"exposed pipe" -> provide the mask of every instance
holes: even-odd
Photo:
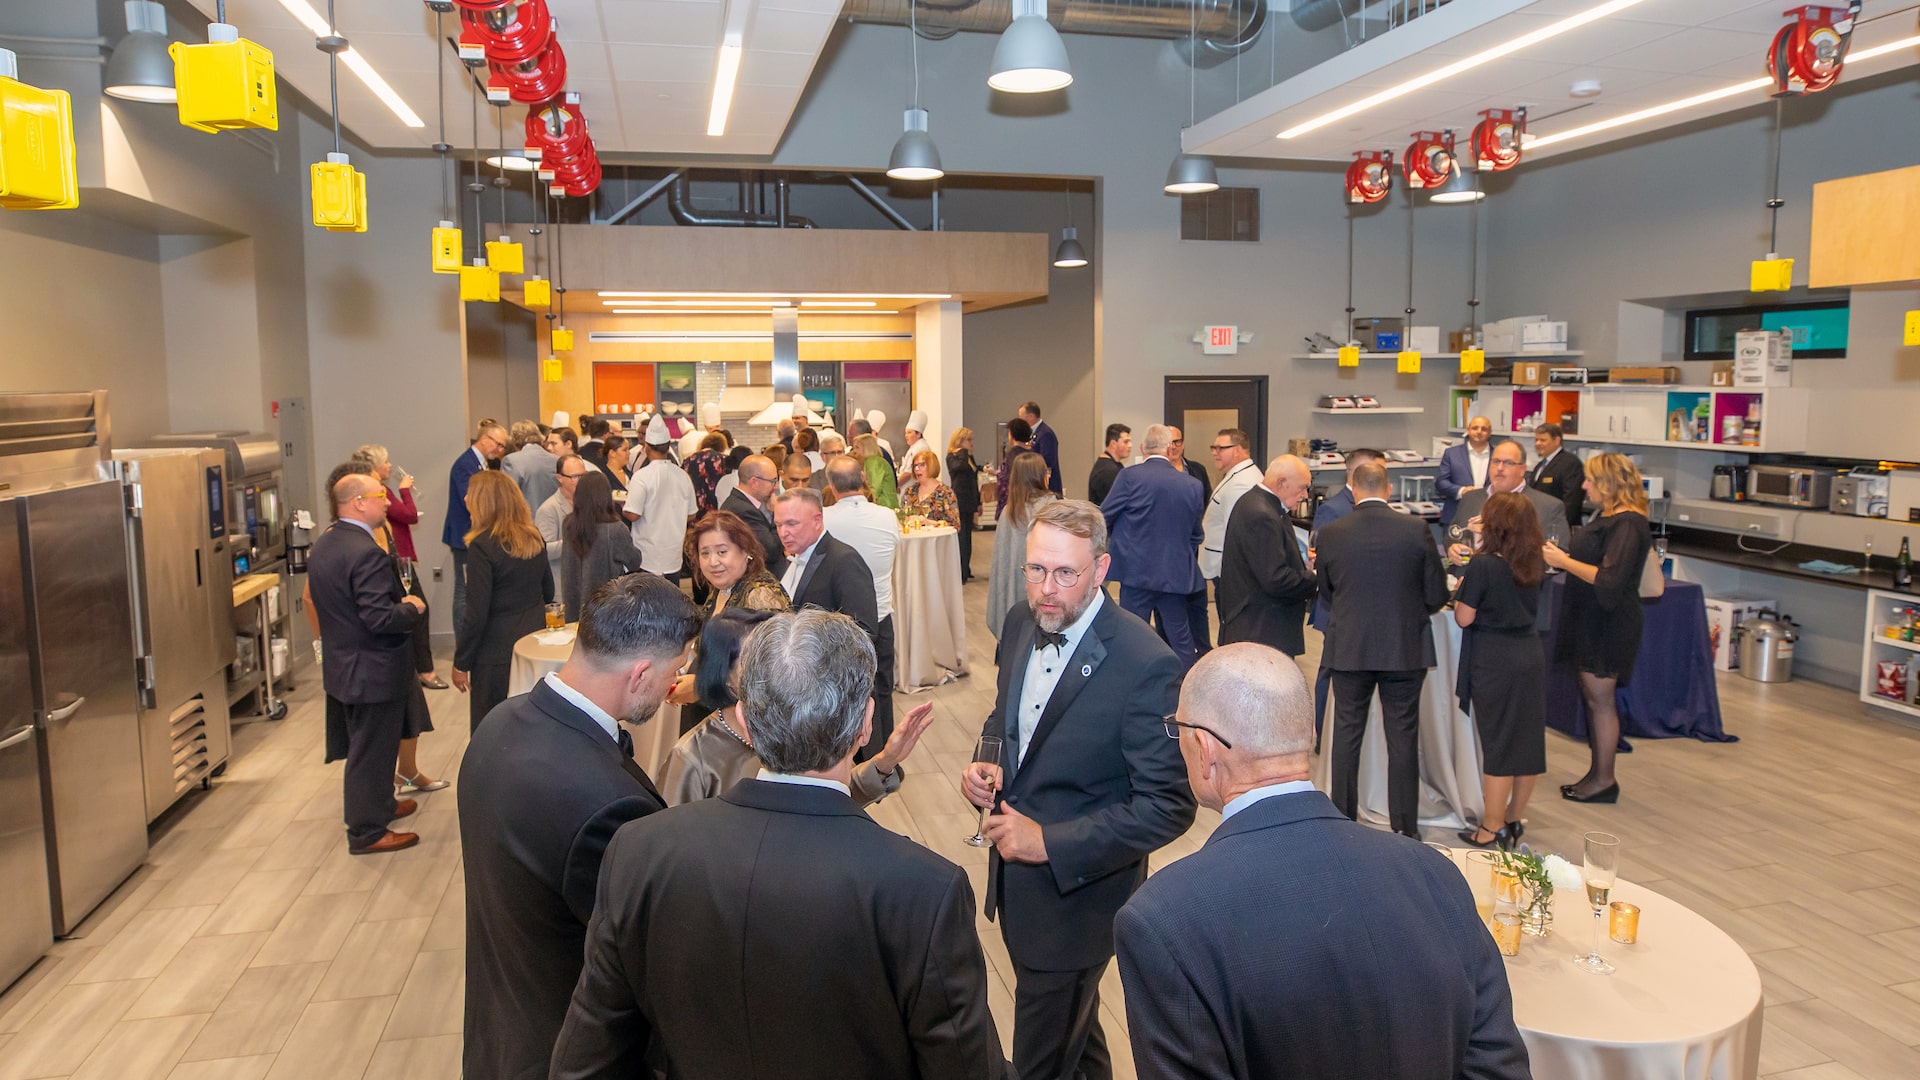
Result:
[[[787,227],[788,212],[790,204],[790,193],[787,179],[784,174],[776,179],[775,218],[781,228]]]
[[[1192,0],[1049,0],[1047,20],[1060,32],[1124,36],[1186,41],[1190,36],[1194,7]],[[938,41],[960,30],[1000,34],[1013,21],[1011,0],[849,0],[840,14],[853,21],[905,26],[916,19],[921,36]],[[1198,51],[1218,57],[1234,55],[1258,39],[1267,19],[1267,0],[1198,0]]]
[[[676,223],[685,226],[763,227],[770,228],[814,228],[813,221],[803,217],[790,217],[786,214],[785,181],[781,180],[781,196],[776,214],[770,217],[743,210],[711,211],[697,211],[691,205],[691,179],[683,172],[667,189],[669,211]]]
[[[845,178],[851,187],[899,228],[908,231],[917,231],[916,227],[912,224],[866,184],[856,177],[850,175]]]
[[[1347,8],[1350,4],[1357,8],[1363,6],[1363,0],[1292,0],[1288,13],[1291,19],[1300,29],[1311,32],[1323,30],[1339,24],[1349,16]]]

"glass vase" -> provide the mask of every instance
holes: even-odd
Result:
[[[1550,885],[1542,888],[1529,888],[1525,894],[1525,904],[1521,910],[1522,928],[1527,935],[1545,937],[1551,933],[1553,924],[1553,890]]]

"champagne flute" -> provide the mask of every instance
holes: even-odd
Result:
[[[414,563],[412,559],[403,557],[398,560],[398,567],[400,580],[403,587],[403,593],[412,593],[414,578]]]
[[[1600,956],[1599,947],[1602,925],[1609,902],[1610,892],[1615,882],[1617,870],[1619,839],[1615,835],[1599,832],[1589,832],[1584,835],[1583,879],[1588,901],[1594,912],[1594,928],[1591,948],[1586,955],[1575,957],[1575,965],[1585,971],[1597,974],[1612,974],[1616,968]]]
[[[992,841],[983,835],[984,819],[991,810],[992,795],[999,790],[1002,758],[1002,740],[995,736],[982,736],[976,745],[972,760],[976,763],[987,763],[993,766],[993,777],[990,787],[988,806],[979,808],[977,828],[974,835],[965,839],[966,844],[976,847],[992,847]]]

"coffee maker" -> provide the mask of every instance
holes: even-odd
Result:
[[[1747,466],[1743,464],[1723,464],[1714,466],[1710,494],[1711,499],[1723,501],[1747,501]]]

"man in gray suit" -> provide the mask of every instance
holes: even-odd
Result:
[[[1526,483],[1527,473],[1523,452],[1519,443],[1510,440],[1497,443],[1491,451],[1487,485],[1461,495],[1454,521],[1464,530],[1477,532],[1476,520],[1488,497],[1496,493],[1518,493],[1524,495],[1536,512],[1545,539],[1564,545],[1570,537],[1570,528],[1563,502],[1559,499],[1535,490]],[[1457,538],[1449,531],[1448,560],[1456,565],[1464,563],[1472,551],[1469,538],[1463,535]]]
[[[557,456],[545,449],[543,436],[538,424],[530,420],[520,420],[511,426],[511,451],[501,459],[501,468],[513,479],[525,498],[530,511],[539,508],[558,489]]]

